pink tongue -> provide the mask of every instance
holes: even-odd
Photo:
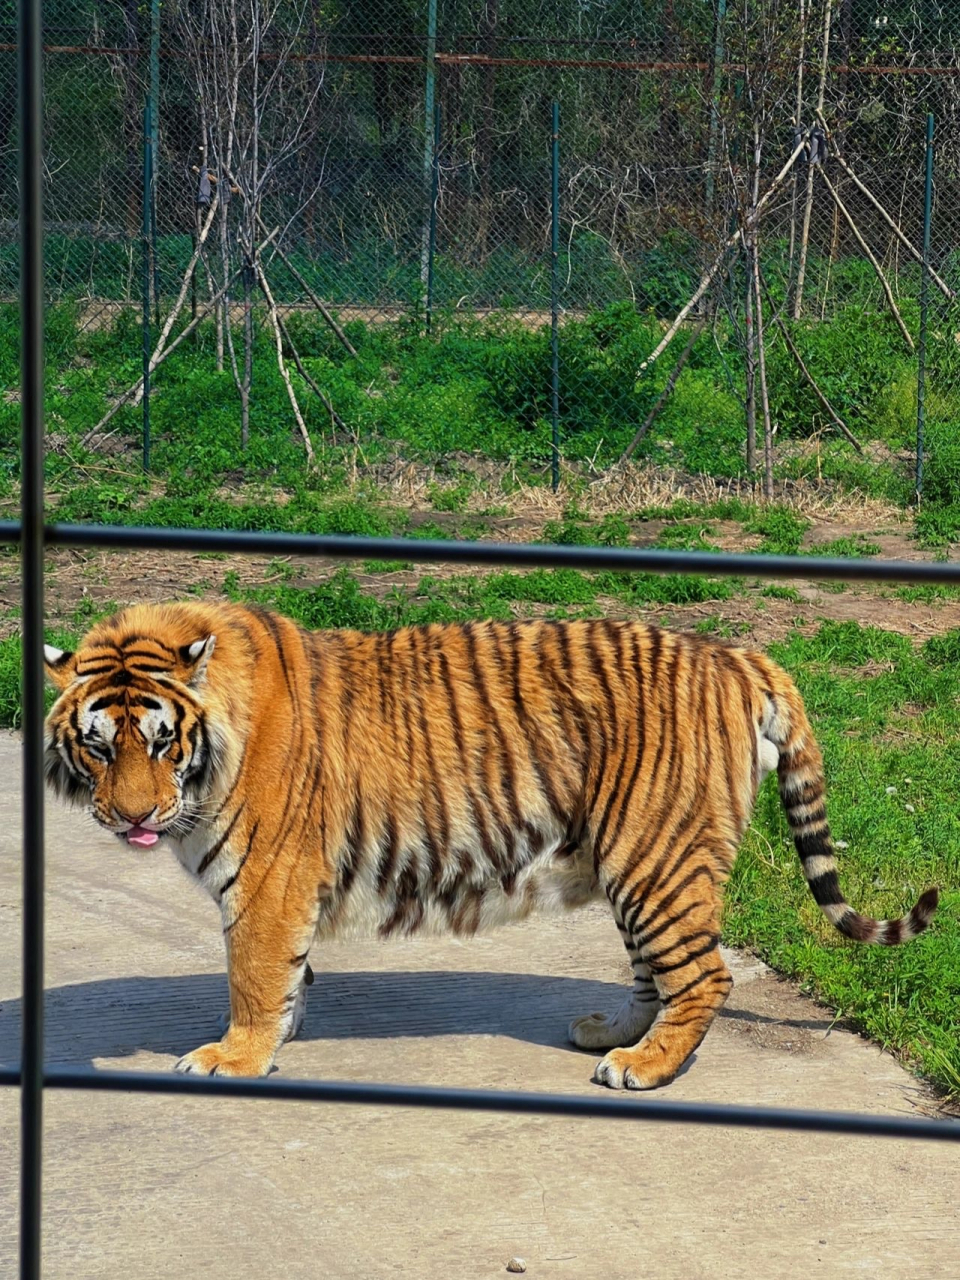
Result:
[[[158,841],[159,837],[157,833],[139,826],[134,826],[126,832],[126,839],[129,844],[139,847],[147,848],[152,846]]]

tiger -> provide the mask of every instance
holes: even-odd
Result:
[[[139,851],[164,841],[218,905],[227,957],[229,1008],[224,1035],[180,1057],[176,1071],[252,1078],[270,1073],[281,1046],[303,1027],[313,945],[326,939],[448,933],[464,937],[540,912],[562,912],[605,900],[626,948],[634,982],[616,1011],[583,1013],[568,1024],[570,1042],[601,1057],[592,1079],[613,1089],[649,1090],[670,1083],[697,1048],[733,986],[720,946],[722,894],[762,781],[776,770],[780,797],[812,897],[839,934],[862,943],[897,945],[923,932],[937,908],[938,890],[929,888],[905,917],[880,922],[857,913],[842,896],[826,810],[823,762],[799,693],[787,673],[760,651],[634,621],[597,620],[443,623],[378,632],[311,630],[256,604],[191,602],[132,606],[92,628],[73,653],[45,645],[45,669],[58,694],[45,723],[45,781],[63,800],[86,807],[100,826]]]

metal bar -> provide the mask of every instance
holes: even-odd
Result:
[[[43,194],[42,21],[42,0],[18,0],[20,283],[21,362],[21,526],[23,774],[22,783],[22,881],[23,889],[20,1228],[20,1280],[37,1280],[40,1274],[41,1238],[43,1058],[44,807],[43,772],[44,472]]]
[[[143,127],[142,225],[141,252],[142,320],[142,376],[143,380],[142,403],[142,439],[143,471],[148,472],[150,468],[150,390],[152,345],[151,340],[151,241],[152,179],[152,102],[149,93],[144,102]]]
[[[442,563],[553,568],[578,568],[582,570],[770,578],[960,584],[960,562],[914,562],[624,548],[430,540],[193,529],[55,524],[46,526],[47,545],[110,549],[151,549],[163,551],[212,551],[230,554],[297,555],[354,560],[404,560],[417,563]],[[17,522],[0,522],[0,545],[20,542],[21,528]]]
[[[546,68],[616,70],[651,73],[702,72],[711,70],[712,61],[700,60],[667,62],[658,60],[636,61],[598,59],[490,57],[473,53],[437,52],[435,62],[461,65],[539,67]],[[854,76],[960,77],[960,65],[851,65],[842,63],[828,65],[829,74]],[[318,53],[282,54],[286,61],[295,63],[376,64],[424,64],[423,55]],[[141,47],[70,45],[44,45],[44,53],[59,55],[126,56],[137,58],[150,54]],[[725,63],[720,68],[725,73],[742,74],[746,69],[743,63]],[[174,48],[160,48],[160,58],[183,59],[183,51]],[[771,60],[767,65],[773,70],[793,70],[796,64]],[[274,62],[280,55],[266,51],[258,54],[258,60],[265,63]],[[16,43],[0,43],[0,52],[16,52]],[[543,43],[559,43],[570,46],[581,42],[564,39],[553,41],[545,37]],[[351,32],[343,38],[355,40],[365,37]],[[383,40],[383,33],[373,33],[366,38]],[[518,38],[503,37],[508,42],[517,44]],[[610,42],[597,40],[589,42],[599,46]]]
[[[599,1092],[590,1096],[330,1081],[317,1081],[279,1078],[241,1079],[158,1073],[50,1067],[43,1076],[46,1088],[100,1092],[124,1092],[278,1100],[350,1105],[386,1106],[653,1122],[783,1130],[960,1142],[960,1124],[952,1117],[938,1119],[708,1103],[663,1101]],[[16,1084],[16,1071],[0,1070],[0,1086]]]
[[[438,99],[434,105],[434,121],[429,219],[429,233],[426,296],[425,328],[428,334],[431,329],[432,319],[437,220],[437,209],[439,182],[439,153],[441,134],[441,107]]]
[[[922,492],[924,449],[926,361],[929,300],[934,146],[934,117],[932,112],[927,116],[924,218],[920,304],[920,324],[918,360],[917,423],[915,490],[916,501],[920,503]]]
[[[559,489],[559,353],[558,330],[559,280],[559,102],[553,101],[552,108],[551,150],[551,413],[552,435],[551,467],[553,492]]]

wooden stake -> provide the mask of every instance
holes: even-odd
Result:
[[[656,348],[640,365],[636,375],[638,377],[650,367],[664,352],[689,314],[706,293],[724,262],[729,249],[741,239],[742,231],[739,227],[725,242],[713,263],[702,278],[692,297],[681,310]],[[755,223],[763,209],[776,192],[792,168],[804,148],[804,144],[800,143],[795,149],[758,203],[755,212],[748,222]]]
[[[909,240],[893,217],[884,207],[874,194],[870,191],[840,154],[832,137],[831,140],[833,157],[858,189],[870,202],[884,220],[900,242],[917,262],[922,263],[923,259],[922,252]],[[941,278],[937,273],[930,269],[930,277],[948,300],[955,300],[956,294]],[[821,114],[820,119],[823,129],[827,132],[826,123]]]
[[[823,181],[836,205],[845,219],[851,231],[873,267],[882,285],[889,306],[907,345],[912,353],[915,349],[915,345],[897,306],[890,286],[879,262],[860,233],[853,219],[827,175],[822,173]]]
[[[278,368],[285,384],[293,412],[303,439],[309,464],[314,465],[315,456],[310,436],[301,412],[283,354],[283,345],[280,321],[277,307],[259,261],[255,261],[254,266],[260,287],[267,302],[268,310],[275,335]]]
[[[808,166],[805,203],[797,281],[793,309],[793,319],[799,319],[802,309],[814,192],[815,170],[818,166],[822,170],[823,165],[815,166],[811,162]],[[823,111],[828,62],[829,46],[832,12],[832,0],[826,0],[817,109],[819,115]]]
[[[672,393],[679,377],[703,328],[702,324],[694,327],[684,348],[660,395],[642,424],[616,464],[622,468],[635,452]]]
[[[864,453],[862,446],[837,413],[810,373],[781,316],[774,306],[766,281],[761,270],[760,279],[764,294],[770,307],[773,318],[779,329],[789,352],[797,364],[800,371],[836,427],[860,454]]]

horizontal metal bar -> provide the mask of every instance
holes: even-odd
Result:
[[[244,1098],[373,1106],[419,1108],[707,1125],[960,1142],[960,1123],[952,1119],[915,1119],[893,1116],[690,1102],[654,1101],[632,1095],[581,1096],[289,1079],[233,1079],[190,1075],[49,1067],[44,1074],[45,1088],[105,1092],[126,1092]],[[19,1075],[14,1069],[0,1069],[0,1086],[18,1083]]]
[[[702,60],[664,61],[660,60],[634,61],[599,59],[497,57],[467,52],[451,52],[437,53],[437,60],[455,64],[515,68],[539,68],[605,70],[660,73],[701,73],[711,69],[712,63]],[[950,62],[932,65],[830,64],[829,69],[833,74],[854,76],[955,77],[960,75],[960,67]],[[300,54],[286,53],[284,58],[291,63],[337,63],[424,64],[424,54],[391,54],[386,52],[363,55],[352,55],[326,51]],[[137,58],[149,55],[149,49],[139,47],[49,44],[42,49],[45,54]],[[540,37],[538,43],[566,46],[581,45],[607,46],[616,42],[601,40],[572,40],[560,37]],[[331,33],[327,38],[350,40],[381,40],[389,38],[382,33],[344,33]],[[722,62],[717,67],[727,74],[743,73],[745,65],[735,62]],[[159,55],[166,59],[183,59],[186,55],[182,49],[160,48]],[[267,63],[277,61],[279,54],[264,50],[258,56],[260,61]],[[409,32],[398,37],[408,42],[424,39],[420,32]],[[16,52],[17,44],[3,41],[0,45],[0,52]],[[786,62],[772,62],[771,68],[787,66]]]
[[[960,561],[916,562],[694,551],[389,538],[168,528],[55,524],[46,527],[46,542],[51,546],[277,555],[297,555],[360,560],[403,560],[419,563],[446,563],[684,574],[886,582],[960,584]],[[0,522],[0,543],[17,543],[20,537],[19,522]]]

